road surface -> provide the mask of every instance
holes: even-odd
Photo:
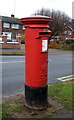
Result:
[[[1,78],[0,81],[2,80],[2,91],[2,95],[5,96],[18,93],[18,92],[22,92],[24,91],[25,75],[25,64],[24,66],[25,60],[25,56],[3,56],[2,58],[2,62],[0,58],[0,66],[2,63],[2,79]],[[67,76],[72,75],[73,71],[72,70],[72,59],[74,59],[72,55],[49,55],[48,58],[49,61],[48,64],[49,62],[48,67],[48,83],[51,84],[56,82],[60,82],[61,81],[56,78]],[[0,57],[1,59],[1,55]]]

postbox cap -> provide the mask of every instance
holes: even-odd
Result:
[[[36,15],[34,16],[26,17],[19,20],[22,22],[26,24],[47,24],[53,20],[51,18],[47,16]]]

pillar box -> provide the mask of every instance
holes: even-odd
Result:
[[[52,21],[51,18],[43,16],[33,16],[31,17],[22,18],[21,20],[25,25],[25,40],[26,38],[25,45],[25,51],[26,49],[25,53],[26,57],[25,55],[25,66],[26,66],[25,70],[26,74],[25,77],[26,75],[25,88],[25,105],[30,108],[35,109],[43,109],[47,108],[47,92],[48,84],[47,86],[48,72],[48,39],[50,36],[51,31],[47,29],[49,28],[48,23]]]

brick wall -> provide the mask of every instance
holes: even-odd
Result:
[[[61,39],[64,40],[67,38],[71,38],[73,36],[71,35],[61,35]]]
[[[7,36],[1,36],[0,37],[2,37],[2,42],[0,42],[0,49],[1,47],[4,48],[16,49],[20,49],[21,45],[21,37],[19,35],[17,38],[17,42],[7,42]],[[3,44],[3,42],[4,42],[4,43]]]
[[[72,32],[73,31],[69,28],[66,29],[60,33],[62,34],[59,35],[63,41],[64,40],[67,38],[72,38],[72,33],[71,35],[67,33],[65,35],[64,32],[67,31],[67,32],[70,31]]]
[[[11,32],[17,34],[24,34],[24,30],[22,28],[23,25],[21,25],[20,24],[19,29],[15,29],[11,28],[12,23],[11,25],[10,23],[10,28],[4,28],[3,25],[4,21],[2,24],[2,32]]]
[[[74,38],[74,30],[72,33],[72,38]]]

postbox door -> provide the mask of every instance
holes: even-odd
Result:
[[[28,33],[26,36],[27,40],[26,43],[26,85],[32,86],[33,87],[37,87],[47,85],[47,81],[48,75],[47,77],[48,69],[48,40],[49,34],[43,33],[40,34],[40,29],[36,28],[36,29],[31,28],[33,29],[29,28],[29,31],[26,27],[26,29]]]

